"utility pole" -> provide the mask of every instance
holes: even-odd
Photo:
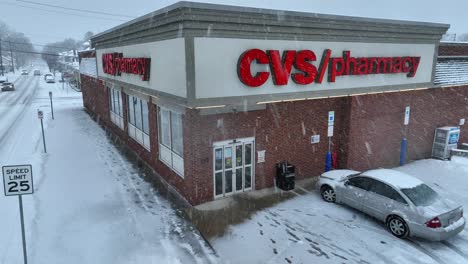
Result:
[[[4,76],[3,60],[2,53],[2,44],[1,46],[2,42],[0,37],[0,61],[1,75]]]
[[[15,73],[14,64],[12,49],[11,45],[11,41],[9,41],[9,45],[10,51],[11,62],[13,73]]]

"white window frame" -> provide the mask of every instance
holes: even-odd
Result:
[[[172,115],[178,113],[164,107],[159,106],[157,107],[158,123],[158,128],[159,154],[159,160],[165,164],[170,168],[178,175],[184,179],[184,158],[180,155],[173,151],[173,136]],[[163,129],[162,127],[161,110],[170,112],[169,118],[170,138],[170,146],[165,146],[167,145],[162,144],[161,140],[162,138],[161,134]],[[181,131],[182,139],[181,137],[182,143],[182,156],[184,152],[183,139],[183,115],[181,114],[181,128],[180,126]]]
[[[124,130],[123,108],[122,103],[122,92],[119,90],[109,87],[108,88],[109,105],[110,119],[112,123],[113,123],[121,129]],[[115,103],[117,103],[117,108],[115,104]]]
[[[148,102],[138,97],[131,95],[127,95],[128,132],[129,136],[132,138],[145,148],[146,150],[151,151],[150,144],[150,137],[149,135],[150,131],[148,126],[148,133],[145,132],[144,126],[145,122],[144,123],[143,107],[146,106],[148,112]],[[140,130],[136,125],[138,118],[142,124],[142,128]],[[136,106],[140,106],[140,116],[137,116]],[[131,124],[132,117],[135,124]],[[147,120],[146,124],[149,126],[149,120]],[[139,101],[139,104],[135,104],[135,101]],[[132,108],[129,104],[133,104]],[[133,109],[133,113],[129,110]],[[146,117],[149,119],[149,115]]]

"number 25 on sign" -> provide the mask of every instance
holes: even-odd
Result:
[[[2,169],[4,184],[4,190],[6,196],[18,196],[19,204],[20,215],[22,236],[23,248],[23,252],[24,264],[27,264],[27,255],[25,234],[24,223],[23,210],[22,195],[27,194],[33,194],[34,190],[33,184],[32,167],[31,165],[14,165],[12,166],[3,166]]]
[[[3,174],[5,195],[8,196],[21,195],[28,194],[32,194],[34,190],[33,191],[32,165],[18,165],[16,166],[3,166],[2,168]]]

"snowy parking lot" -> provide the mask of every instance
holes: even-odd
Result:
[[[394,237],[386,230],[385,225],[349,207],[324,202],[318,192],[311,192],[256,213],[251,219],[241,224],[230,227],[223,236],[212,240],[213,245],[222,259],[229,263],[468,263],[468,233],[464,230],[457,236],[442,242],[430,242],[414,238],[403,240]],[[459,203],[468,209],[468,160],[461,158],[452,161],[426,160],[417,161],[396,169],[416,176],[428,184],[441,194]]]

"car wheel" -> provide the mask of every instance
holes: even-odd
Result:
[[[321,195],[324,200],[328,202],[335,202],[336,200],[336,194],[334,190],[334,189],[329,186],[323,186],[321,189]]]
[[[403,238],[407,237],[409,233],[409,229],[407,224],[406,223],[401,217],[397,216],[390,216],[387,221],[387,226],[390,232],[395,236],[399,238]]]

